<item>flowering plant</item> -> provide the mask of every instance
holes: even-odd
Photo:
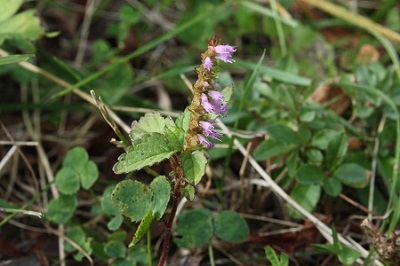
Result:
[[[167,206],[171,203],[171,213],[166,224],[164,245],[159,265],[163,265],[166,259],[172,226],[178,202],[183,195],[191,201],[194,197],[194,186],[199,183],[205,171],[207,160],[203,148],[211,148],[215,145],[209,139],[219,139],[220,135],[214,128],[216,120],[219,116],[225,115],[227,111],[227,105],[232,89],[228,87],[222,91],[218,83],[219,61],[234,63],[232,57],[237,48],[229,45],[221,45],[220,40],[216,38],[211,38],[208,44],[208,50],[201,55],[202,61],[201,65],[197,68],[198,78],[192,88],[193,92],[193,99],[187,109],[174,121],[170,118],[163,118],[159,113],[146,113],[138,122],[134,122],[130,133],[131,145],[125,148],[125,153],[120,156],[113,169],[115,173],[121,174],[139,170],[143,168],[168,159],[172,168],[171,177],[159,176],[154,179],[148,187],[139,181],[127,180],[119,182],[112,192],[113,203],[118,207],[121,214],[129,218],[134,222],[141,222],[130,245],[135,245],[148,230],[153,220],[159,220],[164,216]]]

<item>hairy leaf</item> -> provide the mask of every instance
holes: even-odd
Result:
[[[181,157],[184,176],[187,179],[194,185],[196,185],[201,179],[205,172],[205,168],[207,163],[207,159],[202,151],[196,151],[192,153],[182,153]]]
[[[132,141],[142,137],[144,135],[150,133],[157,133],[164,134],[166,128],[169,127],[175,127],[175,123],[170,118],[166,118],[162,117],[159,113],[147,113],[142,117],[140,118],[139,122],[136,122],[132,123],[132,129],[130,135]]]

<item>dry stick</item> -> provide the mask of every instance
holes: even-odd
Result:
[[[270,188],[275,194],[279,196],[295,209],[302,215],[312,222],[328,242],[333,243],[332,232],[330,228],[309,212],[306,210],[295,201],[278,185],[272,179],[263,169],[251,155],[246,155],[247,151],[246,150],[239,141],[235,139],[234,144],[243,155],[248,157],[249,162],[254,168],[268,184]],[[368,257],[369,252],[359,245],[355,246],[348,240],[342,236],[343,235],[338,234],[339,241],[347,246],[355,248],[361,255],[364,258]],[[229,137],[232,137],[232,134],[228,128],[219,120],[217,120],[218,126],[222,129],[223,133]],[[376,260],[375,263],[379,266],[383,266],[383,264]]]

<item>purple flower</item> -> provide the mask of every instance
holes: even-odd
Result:
[[[218,102],[219,106],[222,102],[223,104],[224,99],[224,95],[219,91],[216,91],[212,90],[208,92],[208,94],[214,103],[215,101],[216,105]]]
[[[203,84],[204,87],[208,87],[211,85],[206,81],[204,81]]]
[[[211,120],[212,121],[201,121],[199,122],[205,136],[210,137],[214,139],[218,139],[220,135],[220,134],[215,131],[214,129],[214,125],[215,121]]]
[[[225,115],[227,111],[227,107],[225,103],[224,102],[224,97],[222,93],[218,91],[209,91],[208,93],[211,99],[210,101],[213,107],[213,113],[219,115]]]
[[[234,46],[226,45],[219,45],[215,47],[215,51],[217,54],[216,58],[223,61],[227,63],[233,63],[234,61],[232,58],[233,53],[237,50],[236,49]]]
[[[207,148],[211,148],[214,147],[214,144],[212,143],[206,138],[199,134],[198,133],[198,137],[200,144],[206,146]]]
[[[214,108],[213,104],[209,102],[207,95],[206,96],[203,92],[203,94],[201,94],[201,104],[206,112],[210,113],[214,113]]]
[[[204,65],[204,68],[208,70],[209,72],[213,64],[212,60],[208,57],[207,56],[204,60],[203,67]]]

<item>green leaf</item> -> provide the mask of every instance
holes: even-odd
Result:
[[[224,100],[224,104],[227,104],[230,100],[231,97],[233,93],[233,85],[230,85],[228,86],[223,89],[222,89],[221,93],[222,93],[224,97],[223,96]]]
[[[171,187],[170,183],[167,180],[165,176],[158,176],[158,177],[154,179],[151,183],[149,187],[152,192],[153,192],[152,201],[152,215],[155,219],[159,220],[164,214],[167,206],[170,199]]]
[[[76,193],[79,189],[79,177],[77,173],[77,172],[70,168],[62,168],[61,170],[57,172],[57,174],[55,178],[55,183],[60,192],[64,194],[69,195]]]
[[[113,203],[117,206],[122,214],[127,217],[131,219],[131,221],[137,221],[142,220],[151,206],[151,201],[152,195],[151,191],[146,188],[144,184],[137,181],[127,180],[119,182],[112,192],[112,199]]]
[[[189,128],[190,124],[190,120],[191,112],[186,108],[184,112],[180,114],[178,118],[176,119],[176,123],[177,127],[181,128],[184,132],[187,132]]]
[[[26,54],[28,55],[24,55],[20,54],[22,55],[13,55],[2,57],[0,57],[0,66],[3,65],[18,63],[23,61],[27,61],[30,58],[34,56],[35,55]],[[0,13],[1,15],[1,11]]]
[[[253,157],[254,155],[255,160],[260,161],[266,160],[272,157],[288,153],[289,152],[296,146],[292,145],[288,145],[288,144],[276,139],[272,138],[269,139],[264,141],[259,145],[257,147],[254,151]]]
[[[292,129],[285,125],[281,124],[277,124],[273,125],[267,126],[267,130],[270,135],[274,138],[279,140],[287,144],[300,144],[301,140],[296,132],[295,133]]]
[[[242,242],[248,239],[249,235],[249,229],[247,224],[245,220],[239,215],[235,212],[231,211],[223,211],[217,215],[214,219],[214,227],[216,236],[226,241],[233,243],[237,243]]]
[[[348,163],[340,165],[333,174],[334,176],[344,184],[353,187],[357,188],[361,188],[367,184],[367,173],[365,169],[361,166],[357,164],[353,163]]]
[[[340,163],[343,159],[347,152],[348,141],[346,136],[345,133],[340,133],[331,139],[327,147],[326,154],[326,160],[329,167],[331,168]]]
[[[9,18],[16,13],[21,6],[23,2],[23,0],[15,0],[11,1],[7,0],[0,0],[1,11],[0,14],[0,22],[1,22]]]
[[[342,189],[342,184],[335,178],[326,178],[323,183],[323,187],[325,192],[330,196],[335,197],[341,193]]]
[[[79,173],[82,168],[84,168],[86,163],[89,159],[88,153],[87,152],[84,148],[80,147],[76,147],[70,150],[69,150],[65,157],[63,161],[63,167],[69,167],[78,171]]]
[[[317,184],[321,182],[324,178],[325,177],[324,172],[320,169],[321,168],[314,165],[306,164],[305,164],[298,169],[298,175],[297,179],[299,183],[304,185]]]
[[[104,247],[104,252],[109,256],[115,258],[124,258],[126,254],[126,248],[125,244],[120,241],[112,240],[113,241],[109,241]]]
[[[136,122],[132,123],[132,129],[130,133],[130,136],[132,140],[133,141],[139,138],[143,137],[143,135],[151,133],[157,133],[164,134],[167,127],[176,127],[174,121],[169,118],[164,118],[158,113],[147,113],[142,117],[140,118],[139,122]]]
[[[104,214],[109,215],[117,215],[119,214],[119,210],[112,202],[111,196],[114,189],[116,185],[110,185],[104,190],[103,195],[101,199],[101,207]]]
[[[114,231],[118,229],[121,225],[123,221],[123,216],[118,214],[119,215],[114,216],[107,224],[107,228],[112,231]]]
[[[47,215],[48,220],[52,221],[59,224],[65,224],[71,217],[77,206],[77,200],[75,196],[63,195],[62,194],[59,198],[51,200],[48,206]]]
[[[131,247],[137,244],[143,237],[149,229],[151,225],[154,218],[152,214],[152,210],[149,210],[141,221],[130,244],[129,243],[129,247]]]
[[[132,145],[127,148],[126,153],[122,154],[118,159],[118,162],[113,166],[113,171],[118,174],[132,172],[141,169],[146,166],[150,166],[170,157],[181,149],[183,145],[183,142],[177,143],[180,141],[184,141],[184,133],[181,131],[174,131],[175,135],[169,135],[168,141],[165,136],[159,133],[154,133],[143,135],[142,139],[137,139],[133,141]],[[176,136],[177,133],[181,136]]]
[[[81,183],[83,188],[87,190],[95,183],[99,176],[98,171],[97,165],[92,161],[87,161],[83,169],[81,170],[83,170],[80,174]]]
[[[178,221],[175,232],[179,235],[174,237],[174,241],[179,247],[184,248],[194,248],[199,247],[205,244],[210,242],[213,234],[212,214],[209,210],[205,209],[195,209],[197,210],[192,210],[181,213],[178,218]]]
[[[195,190],[194,186],[193,186],[189,184],[186,185],[180,188],[180,190],[183,195],[187,200],[192,201],[193,201],[193,200],[195,196]]]
[[[66,234],[67,237],[73,241],[78,245],[81,247],[84,246],[85,242],[85,237],[86,239],[85,233],[82,228],[78,226],[79,227],[74,227],[69,230]],[[64,249],[69,252],[76,250],[77,249],[68,242],[69,241],[64,241]]]
[[[291,190],[290,196],[299,204],[305,209],[310,212],[312,212],[319,201],[320,197],[321,187],[320,185],[308,185],[296,184],[296,185],[292,191]],[[290,213],[293,217],[297,218],[301,218],[300,217],[297,213],[292,210],[291,209]]]
[[[44,34],[44,30],[40,25],[40,21],[36,15],[35,17],[36,10],[26,10],[8,18],[0,22],[0,44],[6,39],[21,39],[36,40]]]
[[[205,168],[207,163],[207,159],[202,151],[195,151],[191,153],[182,153],[181,156],[181,160],[184,176],[192,185],[195,185],[199,183],[205,172]]]
[[[339,134],[337,130],[327,129],[325,129],[320,131],[313,136],[311,141],[311,145],[322,150],[324,150],[327,148],[330,141],[331,140]]]
[[[266,246],[265,249],[265,254],[267,259],[268,259],[272,266],[288,266],[289,264],[289,258],[287,254],[283,253],[282,252],[280,258],[278,255],[272,247],[268,246]]]

